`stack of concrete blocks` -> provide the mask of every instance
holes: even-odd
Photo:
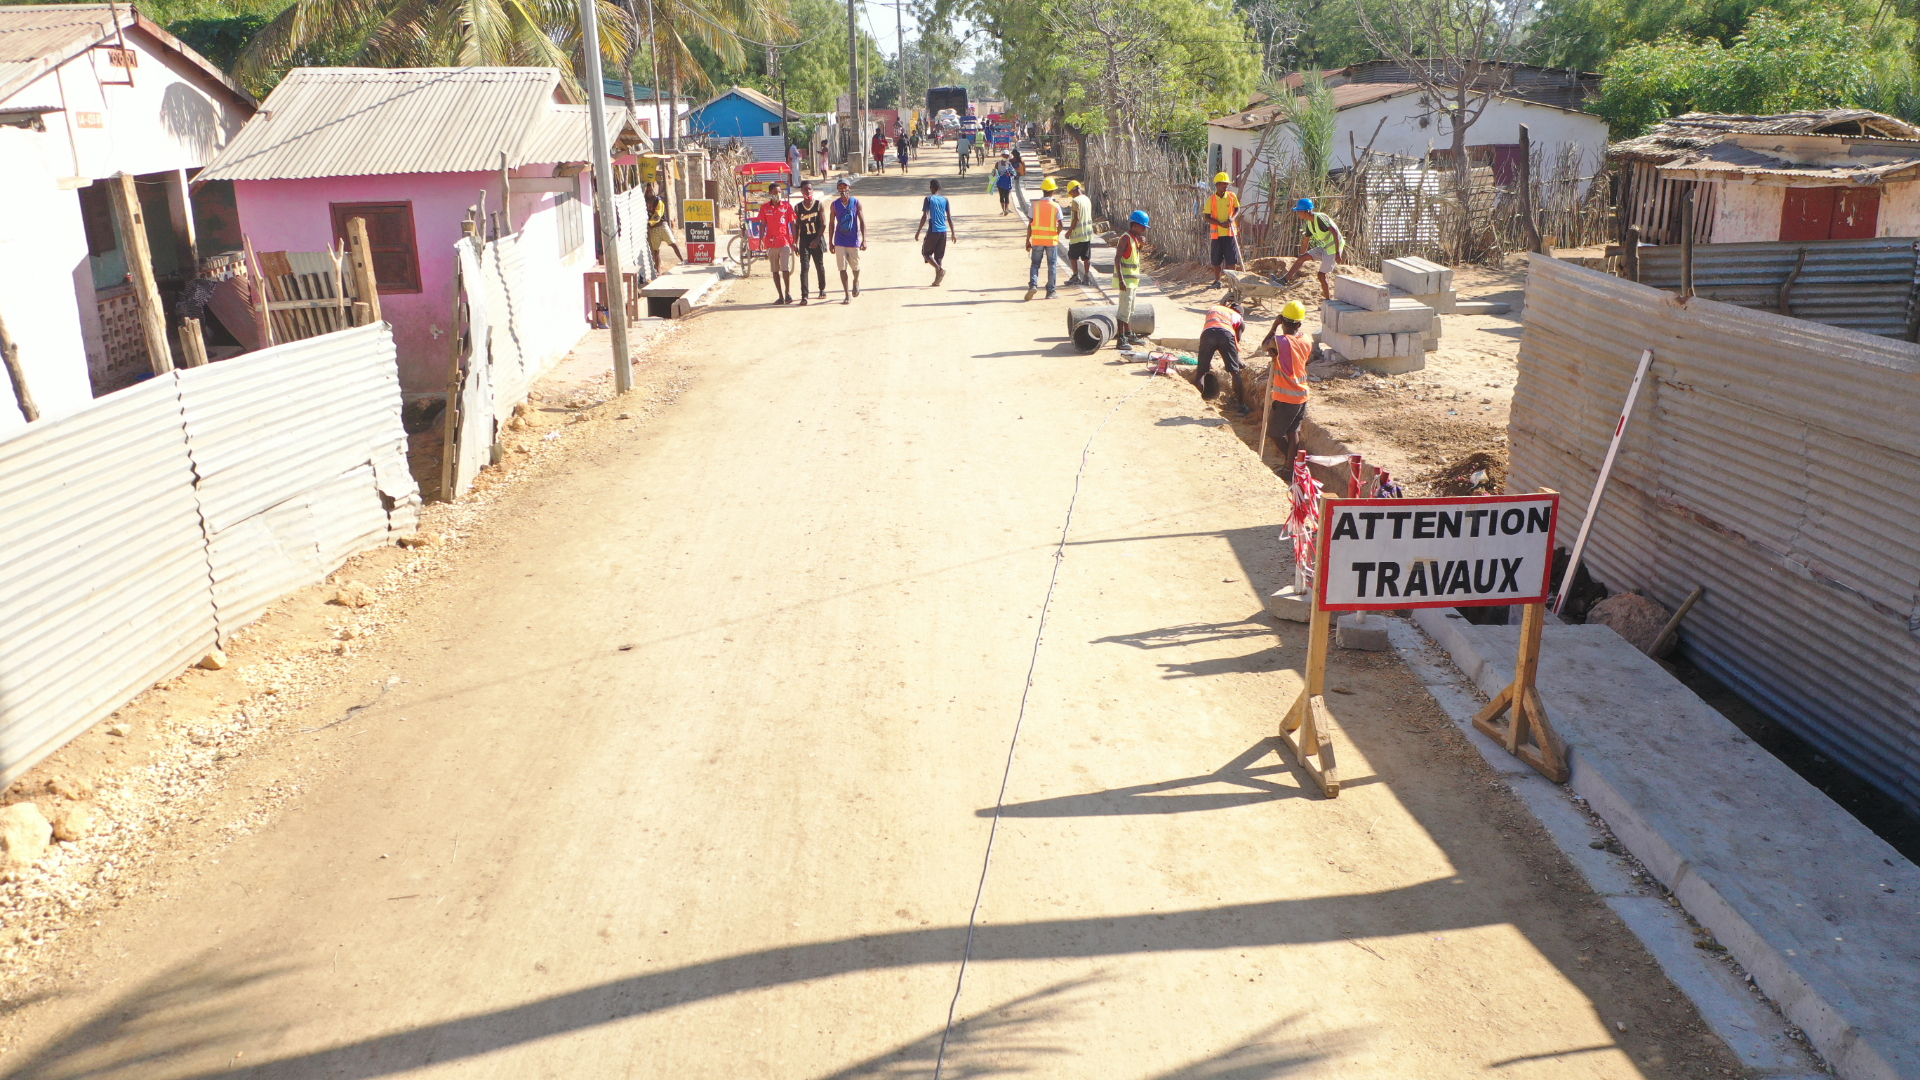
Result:
[[[1410,298],[1431,307],[1440,314],[1453,314],[1456,306],[1456,294],[1453,287],[1454,270],[1418,257],[1397,258],[1382,262],[1382,274],[1394,296]]]
[[[1409,296],[1395,296],[1392,287],[1342,275],[1334,278],[1335,299],[1322,304],[1320,341],[1352,363],[1382,374],[1397,374],[1424,369],[1424,354],[1438,341],[1438,318],[1435,309]]]

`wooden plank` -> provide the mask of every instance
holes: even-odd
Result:
[[[116,235],[129,270],[151,367],[155,374],[165,374],[174,368],[165,317],[152,267],[151,254],[134,178],[130,174],[121,173],[106,182]]]
[[[18,407],[26,422],[31,423],[40,418],[40,412],[31,394],[25,377],[18,343],[13,340],[7,329],[4,318],[0,316],[0,361],[6,369]]]
[[[355,217],[348,221],[349,264],[355,286],[354,293],[357,300],[368,305],[370,320],[376,322],[383,320],[375,275],[371,259],[371,251],[364,218]]]

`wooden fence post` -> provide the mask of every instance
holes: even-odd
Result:
[[[1546,249],[1536,219],[1534,209],[1531,160],[1531,143],[1528,125],[1522,124],[1519,128],[1519,182],[1522,212],[1529,252],[1544,253]]]
[[[352,272],[358,302],[366,304],[372,322],[382,321],[382,316],[375,274],[371,259],[371,251],[364,218],[354,217],[348,221],[348,237]]]
[[[178,331],[181,349],[182,366],[189,368],[203,366],[208,363],[200,321],[192,318],[184,318]]]
[[[106,181],[113,220],[120,248],[127,263],[152,370],[157,375],[172,371],[174,366],[166,327],[166,322],[151,264],[151,254],[134,179],[130,174],[121,173]]]
[[[1628,226],[1621,249],[1621,262],[1622,276],[1628,280],[1638,282],[1640,274],[1638,250],[1641,240],[1641,235],[1638,226]]]
[[[13,340],[2,317],[0,317],[0,362],[4,363],[18,407],[26,421],[30,423],[40,418],[40,412],[31,395],[25,378],[23,366],[20,360],[18,343]]]

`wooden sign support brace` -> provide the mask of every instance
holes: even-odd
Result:
[[[1519,758],[1556,783],[1565,783],[1569,776],[1564,744],[1552,727],[1535,685],[1540,647],[1546,613],[1545,604],[1529,604],[1524,606],[1514,680],[1492,698],[1472,720],[1475,728],[1500,742],[1508,752]],[[1508,715],[1504,725],[1497,722],[1503,713]]]
[[[1313,596],[1308,632],[1308,651],[1305,667],[1305,685],[1280,724],[1279,735],[1286,741],[1300,765],[1314,780],[1327,798],[1337,797],[1339,789],[1335,756],[1330,737],[1332,717],[1325,700],[1324,678],[1332,613],[1320,607],[1317,588]],[[1317,574],[1324,576],[1326,544],[1317,547],[1319,553]],[[1322,495],[1321,520],[1326,520],[1329,496]]]

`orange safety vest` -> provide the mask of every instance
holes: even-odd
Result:
[[[1207,197],[1206,212],[1209,218],[1210,237],[1217,238],[1236,235],[1236,227],[1232,222],[1232,215],[1239,206],[1239,199],[1236,193],[1230,192],[1224,196],[1212,194]],[[1228,225],[1222,226],[1215,222],[1219,220],[1229,221]]]
[[[1238,339],[1244,328],[1244,320],[1238,313],[1227,307],[1216,305],[1209,309],[1203,325],[1203,334],[1208,330],[1218,329],[1228,332]]]
[[[1033,202],[1033,213],[1030,226],[1030,241],[1034,247],[1056,246],[1061,228],[1060,207],[1049,198],[1044,198]]]
[[[1312,342],[1305,336],[1278,335],[1275,340],[1276,352],[1271,368],[1271,396],[1274,401],[1292,404],[1304,404],[1308,398],[1306,367],[1312,352]]]

